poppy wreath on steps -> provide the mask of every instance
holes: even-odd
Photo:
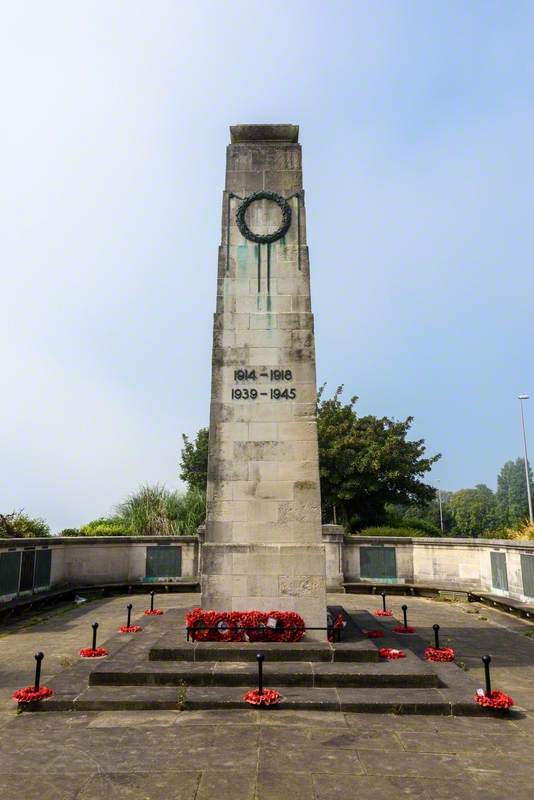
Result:
[[[453,648],[445,647],[441,648],[427,647],[424,652],[424,658],[429,661],[436,662],[452,662],[455,658],[455,652]]]
[[[416,633],[416,628],[411,626],[406,626],[401,625],[394,627],[393,630],[395,633],[404,634],[412,634]]]
[[[82,648],[79,652],[80,657],[85,658],[99,658],[104,657],[108,655],[108,650],[103,647],[98,647],[94,649],[92,648]]]
[[[512,697],[500,691],[494,690],[489,694],[485,694],[481,689],[474,696],[474,701],[480,706],[484,708],[490,708],[500,710],[509,710],[514,704]]]
[[[388,610],[378,610],[374,612],[374,615],[378,617],[391,617],[393,614],[392,610],[386,609]]]
[[[383,638],[385,634],[384,633],[383,631],[379,630],[367,630],[366,633],[367,637],[372,639],[379,638]]]
[[[261,696],[259,693],[259,689],[247,691],[243,697],[244,701],[252,705],[262,705],[269,706],[278,704],[280,702],[281,696],[278,691],[271,689],[263,689]]]
[[[151,616],[156,616],[163,615],[163,610],[159,609],[148,609],[144,611],[144,615]]]
[[[136,633],[142,631],[142,627],[138,625],[132,625],[128,626],[121,626],[118,630],[119,633],[125,634],[132,633]]]
[[[389,660],[394,660],[399,659],[407,657],[406,656],[405,652],[399,649],[392,648],[388,648],[384,647],[379,649],[379,657]]]
[[[304,619],[298,613],[291,611],[277,611],[263,612],[254,610],[241,612],[235,611],[231,612],[204,610],[196,608],[186,614],[186,626],[193,641],[222,641],[279,642],[297,642],[301,640],[305,631]]]
[[[34,686],[29,686],[17,690],[13,693],[12,698],[21,704],[25,704],[35,702],[46,699],[54,694],[53,690],[45,686],[42,686],[36,691]]]

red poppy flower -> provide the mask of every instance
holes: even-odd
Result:
[[[378,610],[374,612],[375,616],[382,617],[391,617],[393,614],[392,610],[387,609],[389,610]]]
[[[90,648],[84,648],[79,651],[80,657],[85,658],[96,658],[103,657],[108,655],[108,650],[102,647],[99,647],[94,649]]]
[[[494,690],[488,695],[484,693],[480,694],[477,692],[474,696],[475,702],[482,707],[504,710],[510,709],[514,704],[512,697],[500,691]]]
[[[129,626],[121,626],[118,630],[119,633],[136,633],[142,631],[142,627],[138,625],[133,625]]]
[[[247,692],[243,697],[243,700],[248,703],[254,705],[260,705],[271,706],[279,703],[281,696],[278,691],[270,689],[263,689],[261,696],[258,691],[260,690],[256,689]]]
[[[404,634],[412,634],[416,632],[416,628],[409,626],[404,626],[400,625],[393,628],[394,632]]]
[[[220,612],[195,608],[190,612],[186,614],[186,625],[193,641],[244,641],[245,637],[252,642],[276,641],[293,642],[300,641],[304,634],[305,627],[303,618],[295,612],[274,611],[266,612],[255,611],[235,612]]]
[[[365,632],[368,638],[383,638],[385,634],[384,633],[383,631],[379,630],[370,630]]]
[[[454,661],[455,656],[455,652],[453,648],[446,647],[442,648],[427,647],[424,652],[424,658],[429,661],[436,662],[450,662]]]
[[[405,652],[401,650],[392,648],[384,648],[379,648],[379,653],[380,657],[390,660],[400,659],[406,657]]]
[[[144,611],[144,615],[151,616],[156,616],[163,615],[163,610],[159,609],[148,609]]]
[[[16,700],[19,703],[30,703],[45,699],[53,695],[53,690],[45,686],[41,686],[36,692],[33,685],[16,690],[12,695],[12,699]]]

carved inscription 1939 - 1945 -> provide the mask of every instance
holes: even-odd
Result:
[[[287,382],[293,379],[292,369],[278,368],[260,371],[253,368],[242,368],[234,370],[234,380],[239,383],[248,382],[259,382],[259,387],[251,386],[240,386],[232,389],[231,396],[233,400],[260,400],[264,399],[279,400],[295,400],[297,396],[296,389],[292,387],[283,386],[267,387],[260,379],[266,379],[272,382]]]

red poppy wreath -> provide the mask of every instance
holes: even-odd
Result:
[[[494,690],[489,694],[485,694],[483,690],[479,690],[474,696],[475,702],[482,707],[487,708],[491,708],[499,710],[509,710],[514,704],[512,697],[500,691]]]
[[[136,633],[142,631],[142,627],[138,625],[132,625],[128,626],[121,626],[118,630],[119,633],[127,634],[128,633]]]
[[[271,689],[263,689],[262,694],[260,694],[258,689],[247,691],[243,697],[244,701],[252,705],[262,705],[269,706],[278,704],[280,702],[281,696],[278,691]]]
[[[455,658],[455,652],[453,648],[445,647],[441,648],[427,647],[424,652],[424,658],[429,661],[436,662],[452,662]]]
[[[401,650],[392,648],[384,648],[379,648],[379,656],[388,660],[394,660],[399,659],[407,657],[406,656],[405,652]]]
[[[163,610],[159,609],[148,609],[144,611],[144,615],[151,616],[159,616],[164,614]]]
[[[16,690],[13,694],[11,698],[22,704],[30,703],[45,699],[53,695],[53,690],[45,686],[41,686],[37,691],[33,685]]]
[[[108,652],[106,648],[102,647],[98,647],[94,649],[92,648],[82,648],[79,652],[80,657],[85,658],[99,658],[107,656]]]

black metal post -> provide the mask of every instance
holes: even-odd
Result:
[[[131,613],[133,606],[132,604],[128,604],[127,607],[127,627],[130,627],[131,625]]]
[[[34,686],[34,691],[39,691],[40,686],[41,664],[44,657],[44,653],[39,651],[35,655],[36,664]]]
[[[154,600],[155,592],[151,590],[150,595],[151,599],[150,610],[153,611],[154,609]]]
[[[439,624],[434,624],[433,626],[435,641],[435,647],[436,649],[440,649],[439,636],[439,632],[440,628]]]
[[[92,624],[93,633],[92,642],[92,649],[94,650],[96,649],[97,631],[99,624],[100,623],[96,622]]]
[[[482,661],[484,665],[485,676],[486,690],[486,696],[490,696],[491,694],[490,666],[491,660],[491,656],[486,655],[482,657]]]
[[[407,620],[407,605],[402,605],[403,616],[404,622],[404,627],[406,628],[408,627]]]
[[[258,663],[258,693],[260,696],[263,695],[263,667],[264,655],[260,653],[256,655],[256,659]]]
[[[383,592],[381,594],[382,599],[383,611],[386,611],[386,594],[387,593]]]

